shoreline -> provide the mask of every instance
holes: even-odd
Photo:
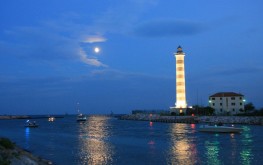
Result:
[[[216,123],[220,122],[224,124],[239,124],[258,125],[263,125],[263,116],[162,116],[158,114],[151,114],[153,115],[145,114],[132,114],[128,115],[124,115],[119,118],[121,120],[127,120],[146,121],[158,122],[173,123],[186,123],[190,124],[201,123]]]
[[[21,148],[14,143],[9,140],[8,138],[0,137],[0,164],[4,164],[21,165],[29,165],[27,164],[34,165],[51,165],[53,164],[52,161],[44,159],[29,152]]]

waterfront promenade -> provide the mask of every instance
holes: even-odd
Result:
[[[122,120],[128,120],[147,121],[158,122],[177,123],[201,123],[216,122],[216,123],[220,122],[226,124],[246,124],[259,125],[263,125],[263,117],[261,116],[163,116],[156,114],[148,115],[150,114],[133,114],[129,115],[124,115],[119,118]]]

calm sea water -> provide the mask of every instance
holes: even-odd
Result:
[[[262,126],[239,125],[239,127],[243,127],[245,131],[240,134],[228,134],[206,133],[198,132],[198,124],[153,123],[143,121],[132,121],[118,120],[113,118],[98,116],[88,117],[87,123],[76,123],[76,116],[65,116],[67,117],[57,119],[53,122],[48,122],[47,119],[35,119],[40,124],[39,128],[24,128],[25,120],[0,120],[0,136],[8,137],[21,147],[37,155],[50,160],[59,165],[106,164],[132,165],[147,164],[206,164],[210,165],[233,164],[242,164],[247,165],[262,164],[263,160],[263,131]]]

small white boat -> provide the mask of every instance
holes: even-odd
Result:
[[[55,117],[49,117],[48,120],[49,122],[53,122],[55,119]]]
[[[81,113],[80,112],[79,107],[79,103],[77,103],[77,112],[78,110],[77,122],[85,122],[87,120],[86,116]]]
[[[28,119],[25,125],[25,127],[28,127],[35,128],[39,126],[34,120],[34,122],[30,122]]]
[[[237,128],[233,126],[226,126],[219,124],[214,124],[212,125],[203,125],[199,127],[199,131],[204,132],[208,132],[223,133],[239,133],[243,131],[243,129],[241,128]]]
[[[86,121],[87,119],[85,115],[81,114],[80,113],[77,117],[77,121],[80,122]]]

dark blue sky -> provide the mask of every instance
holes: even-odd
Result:
[[[185,53],[187,97],[188,105],[200,104],[207,105],[208,96],[218,92],[235,92],[244,94],[248,103],[252,102],[258,108],[263,107],[263,100],[260,92],[263,91],[263,45],[263,19],[262,0],[213,0],[121,0],[66,0],[9,0],[0,2],[0,114],[43,114],[76,113],[76,103],[80,102],[80,109],[83,113],[94,114],[111,113],[128,113],[134,109],[167,109],[175,104],[175,60],[173,55],[178,45],[182,46]],[[94,52],[95,47],[101,48],[99,53]]]

